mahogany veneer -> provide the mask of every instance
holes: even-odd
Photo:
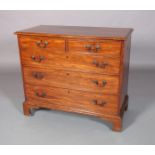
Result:
[[[31,109],[46,108],[65,111],[68,112],[73,112],[96,116],[111,122],[113,123],[113,130],[120,131],[122,127],[122,119],[124,111],[127,110],[128,104],[128,97],[127,92],[130,50],[132,29],[124,28],[112,28],[90,27],[66,26],[39,26],[16,32],[18,39],[23,76],[25,97],[24,108],[24,115],[31,115]]]

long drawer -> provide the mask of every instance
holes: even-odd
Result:
[[[56,87],[72,89],[77,90],[92,92],[110,94],[118,94],[119,88],[119,80],[118,76],[111,76],[95,74],[87,73],[76,72],[59,70],[51,69],[46,69],[34,68],[24,67],[23,70],[24,72],[25,82],[31,84],[38,85],[42,85]]]
[[[89,54],[70,54],[72,53],[55,54],[48,52],[44,51],[44,52],[32,50],[31,52],[27,51],[21,50],[21,54],[22,64],[25,66],[31,66],[43,68],[56,68],[65,70],[76,71],[87,72],[103,74],[116,74],[118,75],[120,71],[120,59],[107,58],[103,56],[96,56]]]
[[[97,94],[98,93],[91,93],[79,91],[50,87],[34,86],[30,85],[26,85],[26,92],[27,100],[32,102],[32,103],[37,105],[40,103],[46,107],[50,105],[56,105],[65,106],[69,108],[72,107],[74,108],[92,112],[97,113],[111,113],[116,114],[118,111],[118,96]]]

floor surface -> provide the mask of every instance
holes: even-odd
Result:
[[[155,81],[155,70],[147,69],[131,69],[130,73],[129,84],[129,110],[125,113],[123,123],[123,131],[119,133],[120,132],[113,132],[111,129],[111,124],[100,120],[94,117],[83,116],[75,114],[48,110],[40,110],[36,111],[32,117],[25,117],[22,112],[22,103],[24,99],[22,87],[22,81],[20,72],[19,68],[16,69],[0,70],[0,144],[155,144]]]

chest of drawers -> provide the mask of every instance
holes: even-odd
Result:
[[[113,130],[120,131],[122,127],[122,120],[124,112],[128,106],[128,101],[127,88],[128,82],[129,60],[132,29],[122,28],[81,27],[73,26],[39,26],[16,32],[18,39],[24,86],[25,100],[23,107],[25,115],[31,115],[31,109],[46,108],[56,110],[60,110],[68,112],[72,112],[89,115],[92,115],[111,122],[113,125]]]

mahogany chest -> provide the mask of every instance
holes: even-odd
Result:
[[[131,35],[132,29],[124,28],[112,28],[90,27],[68,26],[39,26],[16,32],[18,39],[24,86],[25,100],[23,107],[25,115],[31,115],[31,109],[46,108],[56,110],[60,110],[68,112],[74,112],[88,115],[92,115],[111,122],[113,125],[113,130],[120,131],[122,127],[122,120],[124,111],[127,110],[128,104],[127,86],[128,82],[129,60],[130,55]]]

